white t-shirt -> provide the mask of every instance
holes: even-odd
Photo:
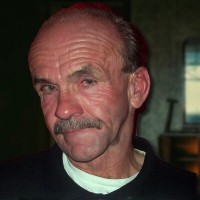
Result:
[[[64,153],[63,154],[63,162],[64,168],[67,173],[73,180],[76,183],[81,187],[90,192],[98,194],[107,194],[112,192],[118,189],[135,179],[139,172],[128,178],[120,179],[109,179],[96,176],[89,174],[79,169],[72,165],[72,164]],[[145,155],[145,152],[138,151],[140,152]]]

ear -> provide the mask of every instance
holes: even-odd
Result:
[[[135,72],[131,74],[130,73],[129,80],[129,84],[128,89],[130,105],[135,108],[139,108],[143,104],[147,97],[150,89],[150,80],[148,72],[146,68],[141,66],[142,67],[137,68]]]

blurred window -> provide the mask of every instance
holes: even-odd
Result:
[[[200,40],[190,40],[185,43],[184,51],[184,55],[185,75],[185,119],[186,123],[194,123],[192,124],[200,123]]]

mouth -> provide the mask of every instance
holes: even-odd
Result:
[[[85,131],[83,130],[87,128],[81,128],[83,129],[78,128],[80,129],[69,129],[66,131],[58,134],[69,134],[82,131]]]

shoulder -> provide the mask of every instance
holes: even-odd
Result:
[[[32,174],[33,170],[36,169],[38,169],[37,170],[43,166],[43,162],[45,161],[45,155],[48,154],[46,151],[34,155],[26,156],[27,157],[11,160],[9,160],[0,164],[0,173],[1,181],[3,177],[9,178],[9,176],[12,176],[13,178],[19,176],[23,174]]]
[[[51,174],[51,172],[49,172],[49,166],[52,163],[55,156],[55,150],[51,150],[45,151],[38,154],[33,155],[18,159],[4,162],[5,163],[0,164],[0,200],[2,199],[6,200],[7,199],[13,199],[14,196],[20,196],[20,197],[24,195],[26,196],[30,194],[41,194],[45,191],[44,188],[44,175],[48,173]]]
[[[152,146],[146,139],[139,137],[135,137],[135,141],[134,146],[138,149],[143,151],[146,152],[145,159],[143,167],[145,172],[151,172],[155,171],[155,173],[159,174],[160,180],[171,180],[172,177],[174,180],[174,182],[179,181],[185,181],[183,180],[192,181],[196,181],[196,175],[193,173],[180,168],[167,162],[166,162],[158,157],[155,152]]]
[[[192,183],[196,184],[196,174],[180,168],[174,165],[170,164],[169,163],[162,160],[158,159],[159,171],[160,176],[159,179],[162,180],[172,180],[172,178],[175,185],[177,182],[182,183]]]
[[[156,174],[155,178],[157,182],[157,187],[156,191],[158,195],[162,195],[165,194],[165,196],[169,199],[179,199],[184,200],[189,199],[193,200],[196,199],[197,187],[197,179],[196,174],[177,167],[162,160],[161,161],[158,157],[158,163],[157,161],[158,167],[154,170],[156,171],[155,175]]]
[[[35,185],[37,179],[37,184],[40,184],[40,178],[39,178],[42,174],[42,170],[44,161],[44,157],[42,153],[37,155],[31,156],[25,158],[8,161],[5,162],[0,165],[0,199],[4,199],[2,198],[8,199],[12,199],[14,194],[17,196],[22,195],[30,190]]]
[[[149,190],[155,194],[155,199],[162,199],[179,200],[177,199],[184,200],[188,199],[192,200],[196,199],[197,185],[197,179],[196,174],[177,167],[176,166],[164,161],[157,156],[154,151],[150,143],[143,138],[137,137],[136,136],[134,146],[139,149],[146,152],[144,163],[139,176],[143,182],[147,183]]]

